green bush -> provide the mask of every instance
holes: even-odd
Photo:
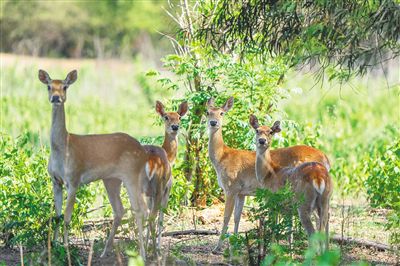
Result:
[[[339,265],[340,259],[340,252],[338,249],[328,250],[324,251],[322,254],[318,254],[318,242],[323,241],[323,236],[316,234],[311,238],[312,245],[305,250],[303,254],[304,261],[298,261],[287,255],[284,248],[277,244],[272,244],[270,251],[271,251],[261,263],[260,265],[264,266],[277,265],[301,265],[305,266],[314,265]],[[366,265],[364,264],[358,264],[361,265]]]
[[[396,245],[400,245],[400,140],[398,139],[389,145],[377,146],[373,147],[369,158],[364,162],[366,171],[366,175],[365,186],[367,191],[367,195],[372,206],[377,207],[389,208],[388,221],[385,228],[390,232],[390,241]]]
[[[244,233],[230,236],[229,238],[230,250],[226,251],[225,255],[235,259],[240,258],[245,259],[239,263],[254,265],[260,265],[264,259],[269,254],[273,254],[274,245],[278,244],[282,252],[280,257],[285,256],[289,256],[293,254],[302,254],[304,247],[305,234],[299,219],[297,209],[300,203],[298,200],[295,200],[294,193],[288,183],[288,185],[274,193],[266,189],[258,189],[255,198],[255,205],[251,209],[249,215],[250,220],[257,223],[257,227]],[[291,236],[292,244],[288,241]]]
[[[28,142],[31,137],[29,133],[25,133],[14,141],[10,136],[3,134],[0,137],[0,147],[2,151],[0,155],[0,233],[1,231],[0,239],[7,245],[11,245],[20,244],[26,246],[31,246],[43,244],[47,241],[48,235],[50,229],[49,225],[55,225],[54,221],[55,213],[53,205],[53,196],[51,180],[47,172],[47,165],[49,154],[45,148],[35,148]],[[79,189],[76,203],[72,217],[72,227],[75,228],[81,226],[86,215],[89,205],[93,200],[96,192],[85,187]]]
[[[52,208],[52,189],[50,183],[50,179],[47,173],[47,167],[48,151],[44,149],[34,151],[29,147],[28,140],[28,133],[14,141],[8,136],[2,135],[0,141],[1,150],[3,151],[1,155],[0,178],[0,223],[2,235],[2,239],[7,244],[20,244],[33,245],[39,242],[44,242],[47,238],[48,227],[50,218],[53,213]]]
[[[369,160],[364,162],[366,169],[367,179],[366,177],[365,184],[367,194],[372,206],[377,207],[390,208],[394,208],[396,204],[399,204],[400,200],[400,139],[393,141],[392,144],[383,146],[373,147],[371,151]]]
[[[155,71],[148,71],[149,78],[155,76],[165,90],[176,90],[183,89],[184,97],[173,101],[187,100],[191,106],[189,113],[181,123],[186,130],[185,139],[185,149],[183,165],[176,165],[177,169],[182,169],[186,180],[194,183],[192,198],[193,204],[203,206],[211,203],[212,199],[208,195],[218,196],[221,191],[218,185],[214,169],[208,158],[208,139],[205,121],[205,104],[210,97],[216,98],[216,105],[221,106],[229,96],[234,96],[234,108],[227,113],[225,117],[223,132],[225,143],[229,146],[241,149],[252,149],[253,133],[248,123],[249,114],[264,115],[276,111],[276,104],[287,92],[283,90],[278,90],[278,84],[282,75],[287,70],[283,62],[271,61],[261,64],[255,57],[249,57],[242,60],[225,54],[212,51],[207,47],[195,41],[189,41],[185,44],[190,48],[190,52],[168,55],[163,60],[165,67],[176,75],[174,79],[160,75]]]

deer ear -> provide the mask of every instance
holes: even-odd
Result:
[[[178,113],[181,117],[183,116],[187,113],[188,109],[188,105],[187,101],[185,101],[180,104],[177,114]]]
[[[233,97],[230,97],[223,106],[222,109],[226,112],[228,111],[233,107],[234,101]]]
[[[207,107],[214,107],[215,105],[215,99],[212,97],[208,99],[207,103]]]
[[[159,101],[157,99],[156,104],[156,112],[162,117],[164,117],[165,113],[163,104]]]
[[[258,127],[259,129],[259,125],[257,117],[255,115],[251,114],[250,117],[249,121],[251,126],[256,130]]]
[[[38,75],[39,80],[43,83],[47,85],[51,83],[51,79],[47,72],[43,70],[40,69]]]
[[[271,128],[273,134],[277,133],[281,131],[280,125],[280,121],[275,121],[272,127]]]
[[[74,71],[69,72],[65,80],[64,79],[64,83],[67,85],[70,85],[74,83],[77,79],[77,70],[72,70]]]

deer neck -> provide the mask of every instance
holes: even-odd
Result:
[[[209,142],[208,144],[209,156],[214,165],[218,163],[221,159],[223,155],[224,149],[225,144],[222,135],[222,128],[220,128],[215,131],[213,131],[209,130]]]
[[[270,150],[268,149],[264,151],[259,151],[261,150],[257,149],[256,154],[256,163],[255,165],[256,169],[256,173],[257,179],[263,182],[267,185],[271,185],[271,179],[274,179],[276,176],[274,165],[271,158]]]
[[[165,132],[165,134],[164,141],[162,146],[164,150],[165,150],[167,154],[168,160],[171,163],[169,164],[173,164],[176,158],[177,154],[177,145],[178,147],[177,140],[177,135],[172,135]]]
[[[66,149],[68,133],[66,129],[65,120],[65,115],[64,104],[58,105],[53,104],[52,111],[51,137],[50,142],[51,140],[51,150],[54,151],[61,151]]]

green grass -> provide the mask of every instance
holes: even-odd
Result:
[[[332,171],[336,182],[335,194],[350,194],[355,198],[358,192],[362,195],[364,191],[363,182],[366,178],[364,168],[368,159],[378,155],[378,152],[383,154],[382,147],[399,140],[400,134],[400,86],[388,87],[384,78],[374,77],[352,80],[350,84],[345,84],[341,89],[338,84],[332,88],[330,84],[319,85],[313,88],[314,81],[308,77],[303,78],[289,79],[284,86],[290,91],[289,98],[281,102],[281,109],[286,112],[284,119],[293,120],[305,129],[299,132],[299,139],[303,139],[304,143],[312,142],[317,147],[326,152],[332,163],[333,167]],[[311,142],[307,136],[314,138]]]

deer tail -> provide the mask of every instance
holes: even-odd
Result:
[[[154,163],[150,160],[148,160],[145,165],[145,170],[147,178],[148,176],[149,181],[151,181],[154,176],[155,172],[155,170]]]
[[[321,180],[312,179],[314,180],[312,182],[313,186],[317,192],[321,195],[322,195],[325,189],[325,183],[324,179],[319,179]]]

